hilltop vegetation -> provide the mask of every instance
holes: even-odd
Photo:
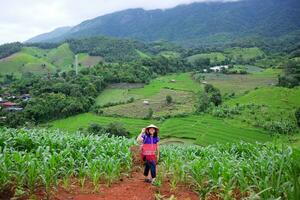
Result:
[[[264,45],[269,45],[270,49],[283,49],[287,44],[286,40],[293,41],[298,38],[297,33],[300,29],[300,25],[298,21],[300,10],[299,4],[297,0],[287,0],[283,1],[273,0],[251,0],[247,1],[225,2],[201,3],[196,3],[177,6],[178,7],[163,10],[159,9],[154,10],[134,9],[130,9],[112,13],[89,20],[83,22],[71,28],[66,31],[62,31],[60,35],[55,34],[51,37],[41,38],[38,37],[27,40],[30,42],[45,42],[62,41],[66,39],[88,37],[103,35],[122,38],[131,38],[149,42],[162,39],[179,43],[186,46],[197,46],[201,45],[218,47],[223,46],[239,46],[239,44],[255,46]]]

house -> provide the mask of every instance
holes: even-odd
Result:
[[[10,107],[16,106],[17,104],[12,102],[6,101],[8,102],[4,102],[0,103],[0,105],[7,108]]]
[[[221,65],[219,66],[215,66],[210,68],[210,70],[212,70],[214,72],[219,72],[223,69],[227,69],[230,67],[227,65]]]
[[[174,83],[177,81],[174,79],[172,79],[171,82]]]
[[[26,101],[30,100],[30,94],[23,94],[23,96],[22,94],[20,98],[24,101]]]
[[[3,110],[11,112],[17,111],[21,111],[24,109],[20,107],[8,107]]]
[[[1,96],[0,99],[0,103],[4,102],[4,100]]]
[[[149,101],[145,100],[143,102],[144,105],[149,105]]]

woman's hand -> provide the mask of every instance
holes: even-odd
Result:
[[[145,131],[147,129],[143,128],[142,127],[141,133],[138,135],[137,140],[138,143],[142,143],[143,140],[142,135]]]

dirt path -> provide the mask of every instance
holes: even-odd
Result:
[[[63,187],[59,187],[53,196],[55,200],[152,200],[156,199],[161,200],[169,199],[184,200],[199,200],[198,195],[186,187],[184,186],[178,186],[175,191],[170,191],[170,188],[168,180],[165,180],[160,187],[157,187],[145,182],[144,181],[144,177],[142,173],[143,167],[140,162],[139,154],[135,152],[139,152],[138,147],[132,147],[131,150],[133,154],[133,164],[134,162],[133,171],[131,177],[125,178],[113,184],[109,187],[103,184],[102,183],[98,192],[93,194],[92,192],[94,187],[91,183],[87,182],[87,183],[83,189],[77,184],[73,184],[66,191]]]
[[[200,198],[195,193],[183,186],[178,186],[175,192],[171,192],[169,185],[167,181],[163,183],[162,187],[156,187],[144,182],[144,177],[140,171],[138,172],[133,172],[132,177],[123,180],[113,184],[111,187],[108,187],[103,185],[96,194],[91,194],[92,188],[93,188],[91,184],[87,184],[83,189],[77,186],[77,187],[74,186],[68,191],[60,187],[54,196],[54,199],[59,200],[124,200],[145,200],[164,199],[168,199],[173,196],[178,200],[196,200]]]

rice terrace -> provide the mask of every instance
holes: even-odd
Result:
[[[137,2],[129,0],[124,4],[118,0],[114,0],[109,4],[103,1],[78,1],[75,5],[65,0],[41,1],[32,0],[30,4],[3,0],[4,11],[0,16],[0,200],[124,200],[300,200],[300,2],[296,0],[246,0],[144,1]],[[34,19],[43,15],[39,24]],[[8,10],[16,10],[13,15]]]

